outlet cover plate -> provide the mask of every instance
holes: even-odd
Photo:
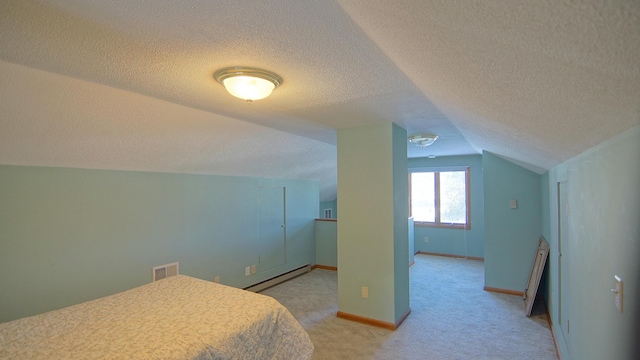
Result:
[[[362,286],[361,291],[362,298],[368,298],[368,287]]]

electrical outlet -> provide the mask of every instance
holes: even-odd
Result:
[[[424,237],[424,242],[427,243],[429,242],[429,237],[427,236]]]
[[[219,276],[217,276],[214,278],[214,282],[216,283],[220,283],[220,280]]]
[[[251,272],[250,266],[246,266],[245,269],[245,276],[249,276],[251,274],[250,270]]]
[[[368,287],[362,286],[361,291],[362,298],[368,298]]]
[[[256,266],[255,264],[251,266],[251,274],[256,274]]]
[[[510,201],[510,205],[511,209],[517,209],[518,205],[518,204],[517,200],[513,199]]]

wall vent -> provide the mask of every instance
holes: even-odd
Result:
[[[153,267],[152,271],[153,281],[160,280],[169,277],[174,276],[179,274],[179,265],[178,261],[173,263]]]

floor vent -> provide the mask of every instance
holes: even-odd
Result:
[[[293,270],[284,273],[263,281],[249,286],[244,288],[244,290],[255,292],[259,292],[263,290],[283,282],[311,271],[311,266],[308,264]]]
[[[159,266],[153,267],[152,271],[153,281],[160,280],[169,277],[174,276],[179,274],[179,265],[178,261],[173,263],[167,264]]]

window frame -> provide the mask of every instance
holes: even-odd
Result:
[[[461,167],[424,168],[418,168],[410,169],[408,175],[409,201],[409,213],[412,218],[412,194],[411,177],[412,173],[430,172],[435,173],[434,178],[435,206],[435,222],[421,221],[414,219],[414,223],[416,226],[436,228],[462,229],[467,230],[471,229],[471,215],[470,166],[465,166]],[[445,172],[458,172],[461,171],[465,171],[465,185],[466,217],[466,223],[445,223],[441,222],[440,205],[440,173]]]

